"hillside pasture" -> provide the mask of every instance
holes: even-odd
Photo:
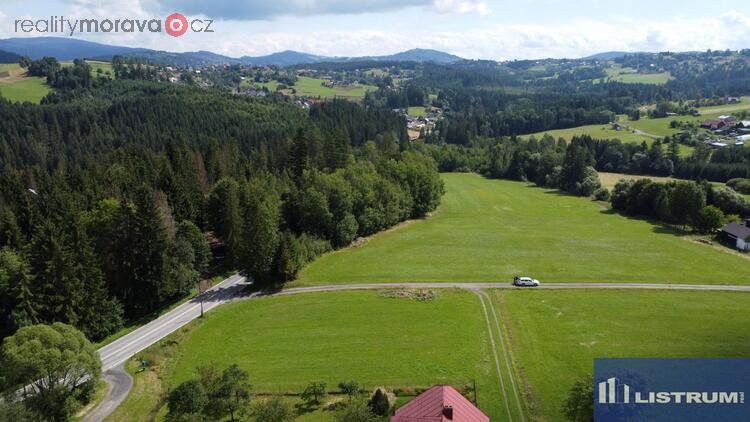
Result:
[[[368,90],[377,90],[376,86],[354,84],[349,86],[341,86],[329,87],[323,86],[326,80],[308,77],[299,77],[294,87],[297,96],[302,96],[328,98],[338,97],[355,98],[362,98]]]

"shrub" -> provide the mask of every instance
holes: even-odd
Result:
[[[610,198],[610,193],[608,189],[606,188],[601,187],[595,190],[593,195],[595,200],[602,201],[608,201]]]

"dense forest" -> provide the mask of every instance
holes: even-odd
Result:
[[[72,324],[93,340],[99,340],[119,329],[124,322],[137,319],[189,293],[218,261],[224,268],[244,270],[260,287],[292,280],[301,266],[323,252],[348,245],[358,237],[372,234],[409,218],[418,218],[435,209],[443,192],[434,160],[405,143],[405,123],[395,114],[382,110],[368,110],[350,102],[336,101],[320,104],[307,111],[279,98],[257,100],[218,92],[141,80],[136,65],[115,69],[124,78],[113,81],[90,77],[83,61],[67,68],[42,61],[28,64],[59,88],[40,105],[14,104],[0,98],[0,336],[6,336],[29,324],[59,322]]]

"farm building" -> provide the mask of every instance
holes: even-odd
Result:
[[[720,237],[725,241],[734,244],[738,250],[746,251],[750,251],[750,220],[746,220],[742,223],[731,222],[720,229]]]
[[[443,385],[435,385],[396,411],[392,418],[390,422],[489,422],[490,418],[451,386]]]
[[[701,122],[701,126],[702,128],[706,128],[712,130],[716,130],[724,127],[726,124],[723,120],[717,119],[710,119],[712,120],[708,120]]]
[[[741,142],[743,142],[750,141],[750,134],[746,134],[748,135],[741,135],[736,137],[736,141]]]

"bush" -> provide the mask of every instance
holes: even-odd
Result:
[[[278,397],[274,397],[266,400],[261,401],[253,407],[251,414],[257,422],[292,422],[295,418],[295,414],[291,406],[282,399]]]
[[[563,413],[568,420],[572,422],[589,422],[593,421],[593,386],[594,382],[592,376],[587,376],[577,381],[570,390],[569,395],[563,404]]]
[[[308,404],[319,404],[326,393],[326,383],[321,381],[313,382],[309,383],[300,395],[303,401],[304,401]]]
[[[601,187],[595,190],[593,195],[595,200],[600,201],[608,201],[610,198],[610,193],[608,189],[606,188]]]
[[[338,386],[341,392],[351,397],[359,393],[359,384],[354,379],[350,381],[343,381],[338,384]]]
[[[372,411],[366,400],[364,398],[360,398],[349,401],[336,415],[336,422],[377,422],[379,419]]]
[[[200,414],[205,406],[208,402],[208,397],[202,384],[197,380],[189,380],[176,387],[169,395],[167,401],[170,419],[178,418],[185,415]]]
[[[384,416],[389,415],[391,406],[390,401],[386,392],[380,388],[377,388],[373,394],[369,402],[369,406],[372,411],[375,415]]]
[[[750,195],[750,179],[734,178],[726,182],[726,185],[738,192],[743,194]]]
[[[723,212],[715,206],[709,205],[700,210],[695,228],[702,233],[713,233],[724,225],[726,221],[726,218]]]

